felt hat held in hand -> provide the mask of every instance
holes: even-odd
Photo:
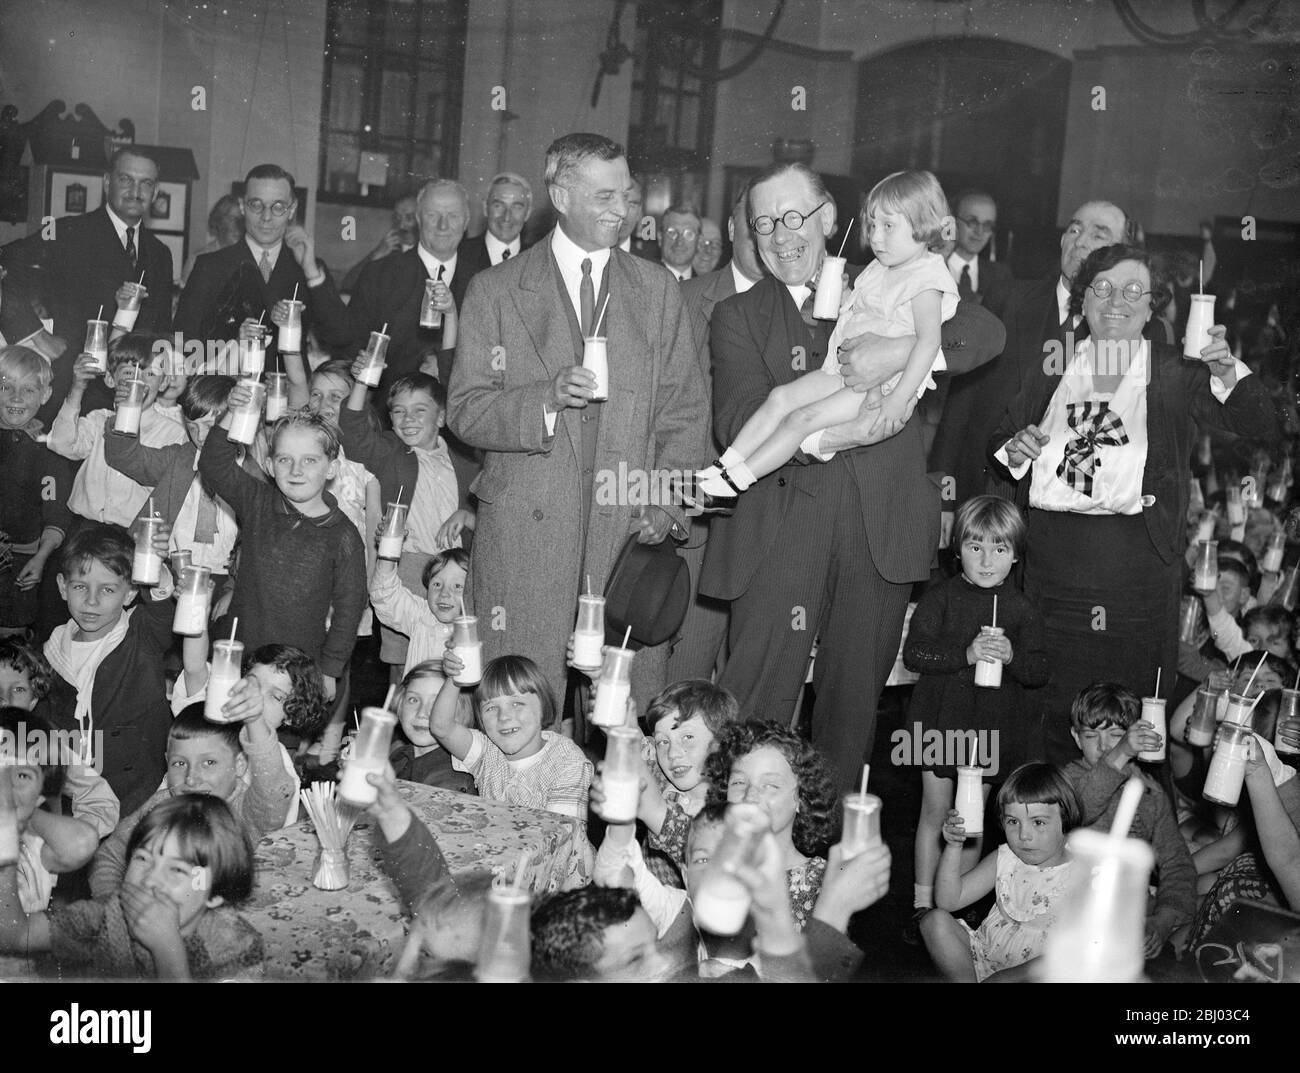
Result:
[[[606,637],[608,644],[621,645],[626,629],[631,626],[631,647],[653,647],[670,639],[680,627],[686,613],[690,597],[689,569],[668,540],[655,544],[641,544],[634,533],[626,543],[612,571],[605,591]]]

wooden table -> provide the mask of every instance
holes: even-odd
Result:
[[[322,891],[311,882],[320,844],[304,808],[302,822],[263,838],[256,851],[256,883],[253,895],[239,910],[263,936],[266,980],[342,980],[367,979],[390,974],[404,945],[406,927],[393,884],[379,868],[374,821],[363,815],[348,841],[351,882],[346,890]],[[586,885],[591,877],[591,853],[582,823],[560,814],[511,806],[409,782],[398,782],[399,792],[435,837],[453,873],[484,870],[513,875],[521,850],[531,854],[526,886],[534,892],[546,892]]]

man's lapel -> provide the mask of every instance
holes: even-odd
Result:
[[[646,323],[651,316],[644,296],[638,293],[636,280],[627,260],[633,256],[614,249],[607,268],[609,275],[609,302],[604,323],[606,336],[611,398],[603,404],[598,440],[598,452],[613,451],[617,454],[627,440],[633,425],[638,393],[648,390],[653,378],[648,365],[653,362],[656,348],[651,345],[651,336]]]

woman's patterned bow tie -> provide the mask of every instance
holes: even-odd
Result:
[[[1128,443],[1129,439],[1120,417],[1109,409],[1109,402],[1067,403],[1067,424],[1075,434],[1066,444],[1062,461],[1057,469],[1057,475],[1076,491],[1091,499],[1095,472],[1101,463],[1097,455],[1097,446],[1120,446]]]

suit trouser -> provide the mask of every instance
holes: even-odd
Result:
[[[737,696],[744,717],[789,723],[804,679],[813,638],[820,637],[813,682],[816,697],[812,721],[812,742],[829,762],[838,785],[845,790],[855,788],[873,744],[877,701],[895,660],[912,584],[885,581],[872,563],[856,484],[847,478],[835,489],[805,500],[807,508],[787,514],[750,588],[732,603],[728,659],[719,682]]]
[[[726,602],[699,595],[699,588],[708,531],[707,519],[692,518],[690,528],[690,538],[680,550],[680,556],[688,565],[691,582],[691,599],[682,625],[673,643],[667,666],[667,681],[673,683],[693,679],[711,680],[718,655],[726,638],[728,626],[728,606]]]

